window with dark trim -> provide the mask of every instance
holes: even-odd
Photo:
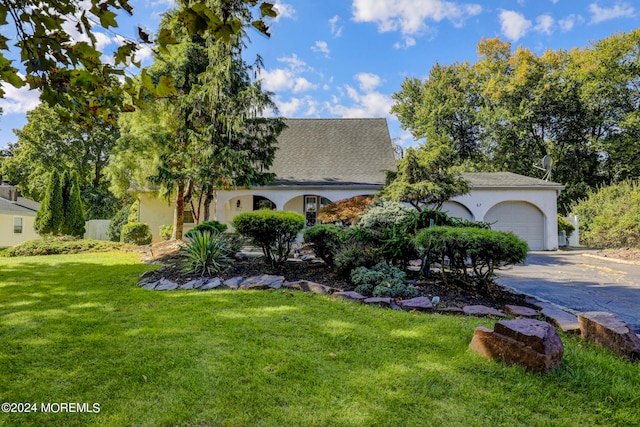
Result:
[[[21,217],[14,217],[13,226],[14,224],[14,234],[21,234],[23,231],[23,218]]]

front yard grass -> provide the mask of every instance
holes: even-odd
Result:
[[[97,426],[145,425],[224,426],[472,426],[533,426],[640,425],[640,363],[631,363],[582,342],[577,337],[562,335],[566,353],[561,368],[545,376],[481,358],[467,349],[476,325],[492,326],[489,320],[432,314],[395,312],[293,291],[192,291],[152,292],[136,288],[137,276],[150,266],[139,264],[137,255],[128,252],[0,259],[0,401],[42,403],[76,402],[100,405],[100,413],[0,413],[0,425]]]

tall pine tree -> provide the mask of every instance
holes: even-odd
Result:
[[[34,226],[35,231],[41,236],[58,234],[59,229],[64,215],[61,182],[57,171],[54,170],[51,174],[44,199],[36,215]]]
[[[68,235],[81,238],[85,232],[85,222],[84,211],[81,200],[79,186],[78,172],[74,171],[71,173],[66,172],[63,174],[62,185],[63,211],[63,218],[60,226],[59,233],[63,235]]]

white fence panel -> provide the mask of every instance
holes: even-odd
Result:
[[[108,241],[107,231],[111,220],[90,220],[86,221],[85,228],[86,231],[84,237],[86,239],[101,240]]]

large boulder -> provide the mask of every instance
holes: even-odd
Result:
[[[509,364],[518,364],[524,366],[528,369],[539,372],[547,372],[560,365],[564,351],[564,346],[554,327],[548,323],[532,319],[520,319],[497,322],[493,331],[487,328],[481,327],[476,328],[473,338],[470,344],[470,349],[490,359],[497,359]]]
[[[609,349],[618,354],[633,360],[640,360],[640,340],[627,324],[612,313],[604,312],[584,312],[578,314],[578,320],[580,324],[581,336],[584,340]]]

